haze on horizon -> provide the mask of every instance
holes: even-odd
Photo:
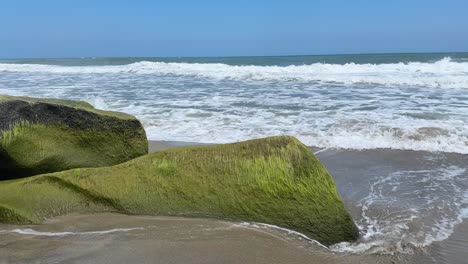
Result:
[[[46,0],[42,1],[24,0],[5,0],[0,5],[0,58],[102,57],[150,57],[284,55],[362,53],[419,52],[457,52],[467,51],[468,43],[468,1],[457,0],[437,1],[411,1],[397,0],[389,2],[364,0],[352,1],[337,0],[327,1],[255,1],[239,0],[235,2],[206,0],[198,1],[94,1]]]

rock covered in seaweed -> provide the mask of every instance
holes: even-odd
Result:
[[[148,153],[148,145],[145,132],[140,122],[132,116],[121,113],[98,110],[88,103],[65,100],[51,99],[43,99],[0,95],[0,180],[10,179],[39,174],[59,171],[81,167],[96,167],[109,166],[124,162]]]
[[[83,213],[109,211],[133,214],[200,217],[205,217],[267,223],[301,232],[326,245],[344,241],[352,241],[358,238],[358,230],[343,204],[335,186],[334,181],[325,168],[310,150],[295,138],[289,137],[274,137],[231,144],[177,148],[153,153],[116,166],[100,168],[76,169],[12,181],[0,181],[0,204],[8,214],[0,215],[0,222],[40,222],[45,218],[72,213]]]

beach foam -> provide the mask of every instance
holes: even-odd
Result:
[[[315,63],[310,65],[270,66],[236,66],[219,63],[174,63],[142,61],[126,65],[106,66],[64,66],[33,64],[10,64],[0,63],[0,72],[9,73],[25,72],[30,73],[77,74],[148,74],[182,76],[192,76],[208,78],[216,80],[231,79],[257,81],[299,81],[304,82],[339,83],[349,85],[360,83],[387,85],[405,85],[429,87],[460,88],[468,88],[468,62],[454,62],[448,57],[432,63],[417,62],[384,64],[358,64],[352,63],[338,64]]]
[[[466,169],[453,166],[436,170],[400,171],[380,179],[372,184],[370,193],[359,203],[362,211],[360,220],[357,224],[361,231],[361,239],[355,243],[340,243],[332,246],[331,249],[336,252],[393,254],[398,253],[416,253],[425,250],[428,246],[437,241],[442,241],[446,239],[453,233],[455,226],[459,224],[467,217],[466,212],[468,191],[463,186],[467,176]]]
[[[293,135],[308,145],[325,148],[370,149],[386,148],[412,150],[450,152],[468,154],[468,98],[465,93],[468,88],[468,62],[446,58],[432,62],[421,62],[374,64],[333,64],[317,63],[306,65],[274,66],[238,66],[219,63],[180,63],[143,61],[124,65],[84,66],[72,66],[0,63],[0,93],[44,97],[53,97],[90,101],[96,108],[131,113],[143,122],[149,139],[160,140],[211,143],[224,143],[277,135]]]

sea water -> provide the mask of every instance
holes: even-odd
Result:
[[[451,54],[408,54],[317,56],[161,59],[157,58],[98,58],[66,59],[0,60],[0,93],[45,97],[55,97],[90,101],[98,108],[127,112],[136,116],[142,121],[150,139],[214,143],[223,143],[282,134],[293,135],[308,145],[326,148],[374,149],[384,148],[468,153],[468,53]]]
[[[101,58],[0,60],[0,94],[63,98],[89,101],[97,108],[131,113],[141,120],[151,140],[208,143],[225,143],[276,135],[293,135],[308,145],[321,149],[318,155],[333,175],[341,195],[361,231],[361,241],[335,245],[330,249],[336,252],[367,254],[416,254],[449,237],[468,215],[468,75],[468,53],[445,53],[441,54],[381,54],[308,56],[207,58]],[[465,248],[468,244],[465,238],[460,248]]]

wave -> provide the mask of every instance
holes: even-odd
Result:
[[[384,64],[329,64],[319,63],[297,66],[234,66],[223,64],[144,62],[113,66],[69,66],[26,64],[0,64],[0,93],[38,97],[53,97],[88,101],[100,109],[125,112],[133,115],[142,121],[149,139],[156,140],[208,143],[225,143],[278,135],[290,135],[296,137],[307,145],[323,148],[354,149],[395,149],[468,154],[468,122],[466,92],[468,88],[468,62],[452,61],[449,57],[438,61]]]
[[[441,60],[429,63],[425,62],[420,62],[381,64],[357,64],[353,63],[339,64],[316,63],[307,65],[273,66],[236,66],[219,63],[172,63],[143,61],[125,65],[91,66],[67,66],[32,64],[20,64],[0,63],[0,72],[9,73],[42,73],[65,74],[148,74],[180,76],[191,76],[218,80],[231,79],[246,81],[292,81],[338,83],[349,85],[363,83],[386,85],[399,85],[452,88],[468,88],[468,62],[455,62],[448,57]]]
[[[203,119],[204,125],[200,126],[197,119],[188,118],[180,114],[170,114],[168,119],[155,125],[151,125],[154,121],[144,122],[148,139],[155,140],[190,142],[194,141],[201,143],[226,143],[256,138],[280,135],[292,135],[308,146],[332,149],[353,149],[358,150],[381,149],[391,149],[421,151],[468,154],[468,124],[458,124],[449,122],[437,124],[439,127],[434,127],[431,121],[409,120],[396,119],[377,123],[358,121],[352,126],[346,124],[346,120],[341,117],[336,120],[329,118],[315,119],[311,116],[312,123],[304,123],[292,124],[280,119],[273,119],[269,120],[261,115],[245,120],[244,115],[229,121],[234,125],[226,125],[222,115],[217,113]],[[369,114],[369,120],[378,118]],[[258,128],[251,128],[254,123]],[[393,126],[387,125],[393,121]]]
[[[390,149],[437,152],[468,154],[468,137],[467,135],[468,127],[464,128],[459,131],[455,129],[443,131],[446,133],[435,134],[443,129],[422,127],[416,128],[407,128],[406,130],[391,128],[375,125],[371,127],[363,128],[359,131],[350,131],[345,127],[341,127],[337,130],[331,131],[322,131],[317,136],[297,135],[300,140],[309,146],[334,149],[353,149],[358,150],[381,149]],[[436,132],[426,132],[431,130]]]

